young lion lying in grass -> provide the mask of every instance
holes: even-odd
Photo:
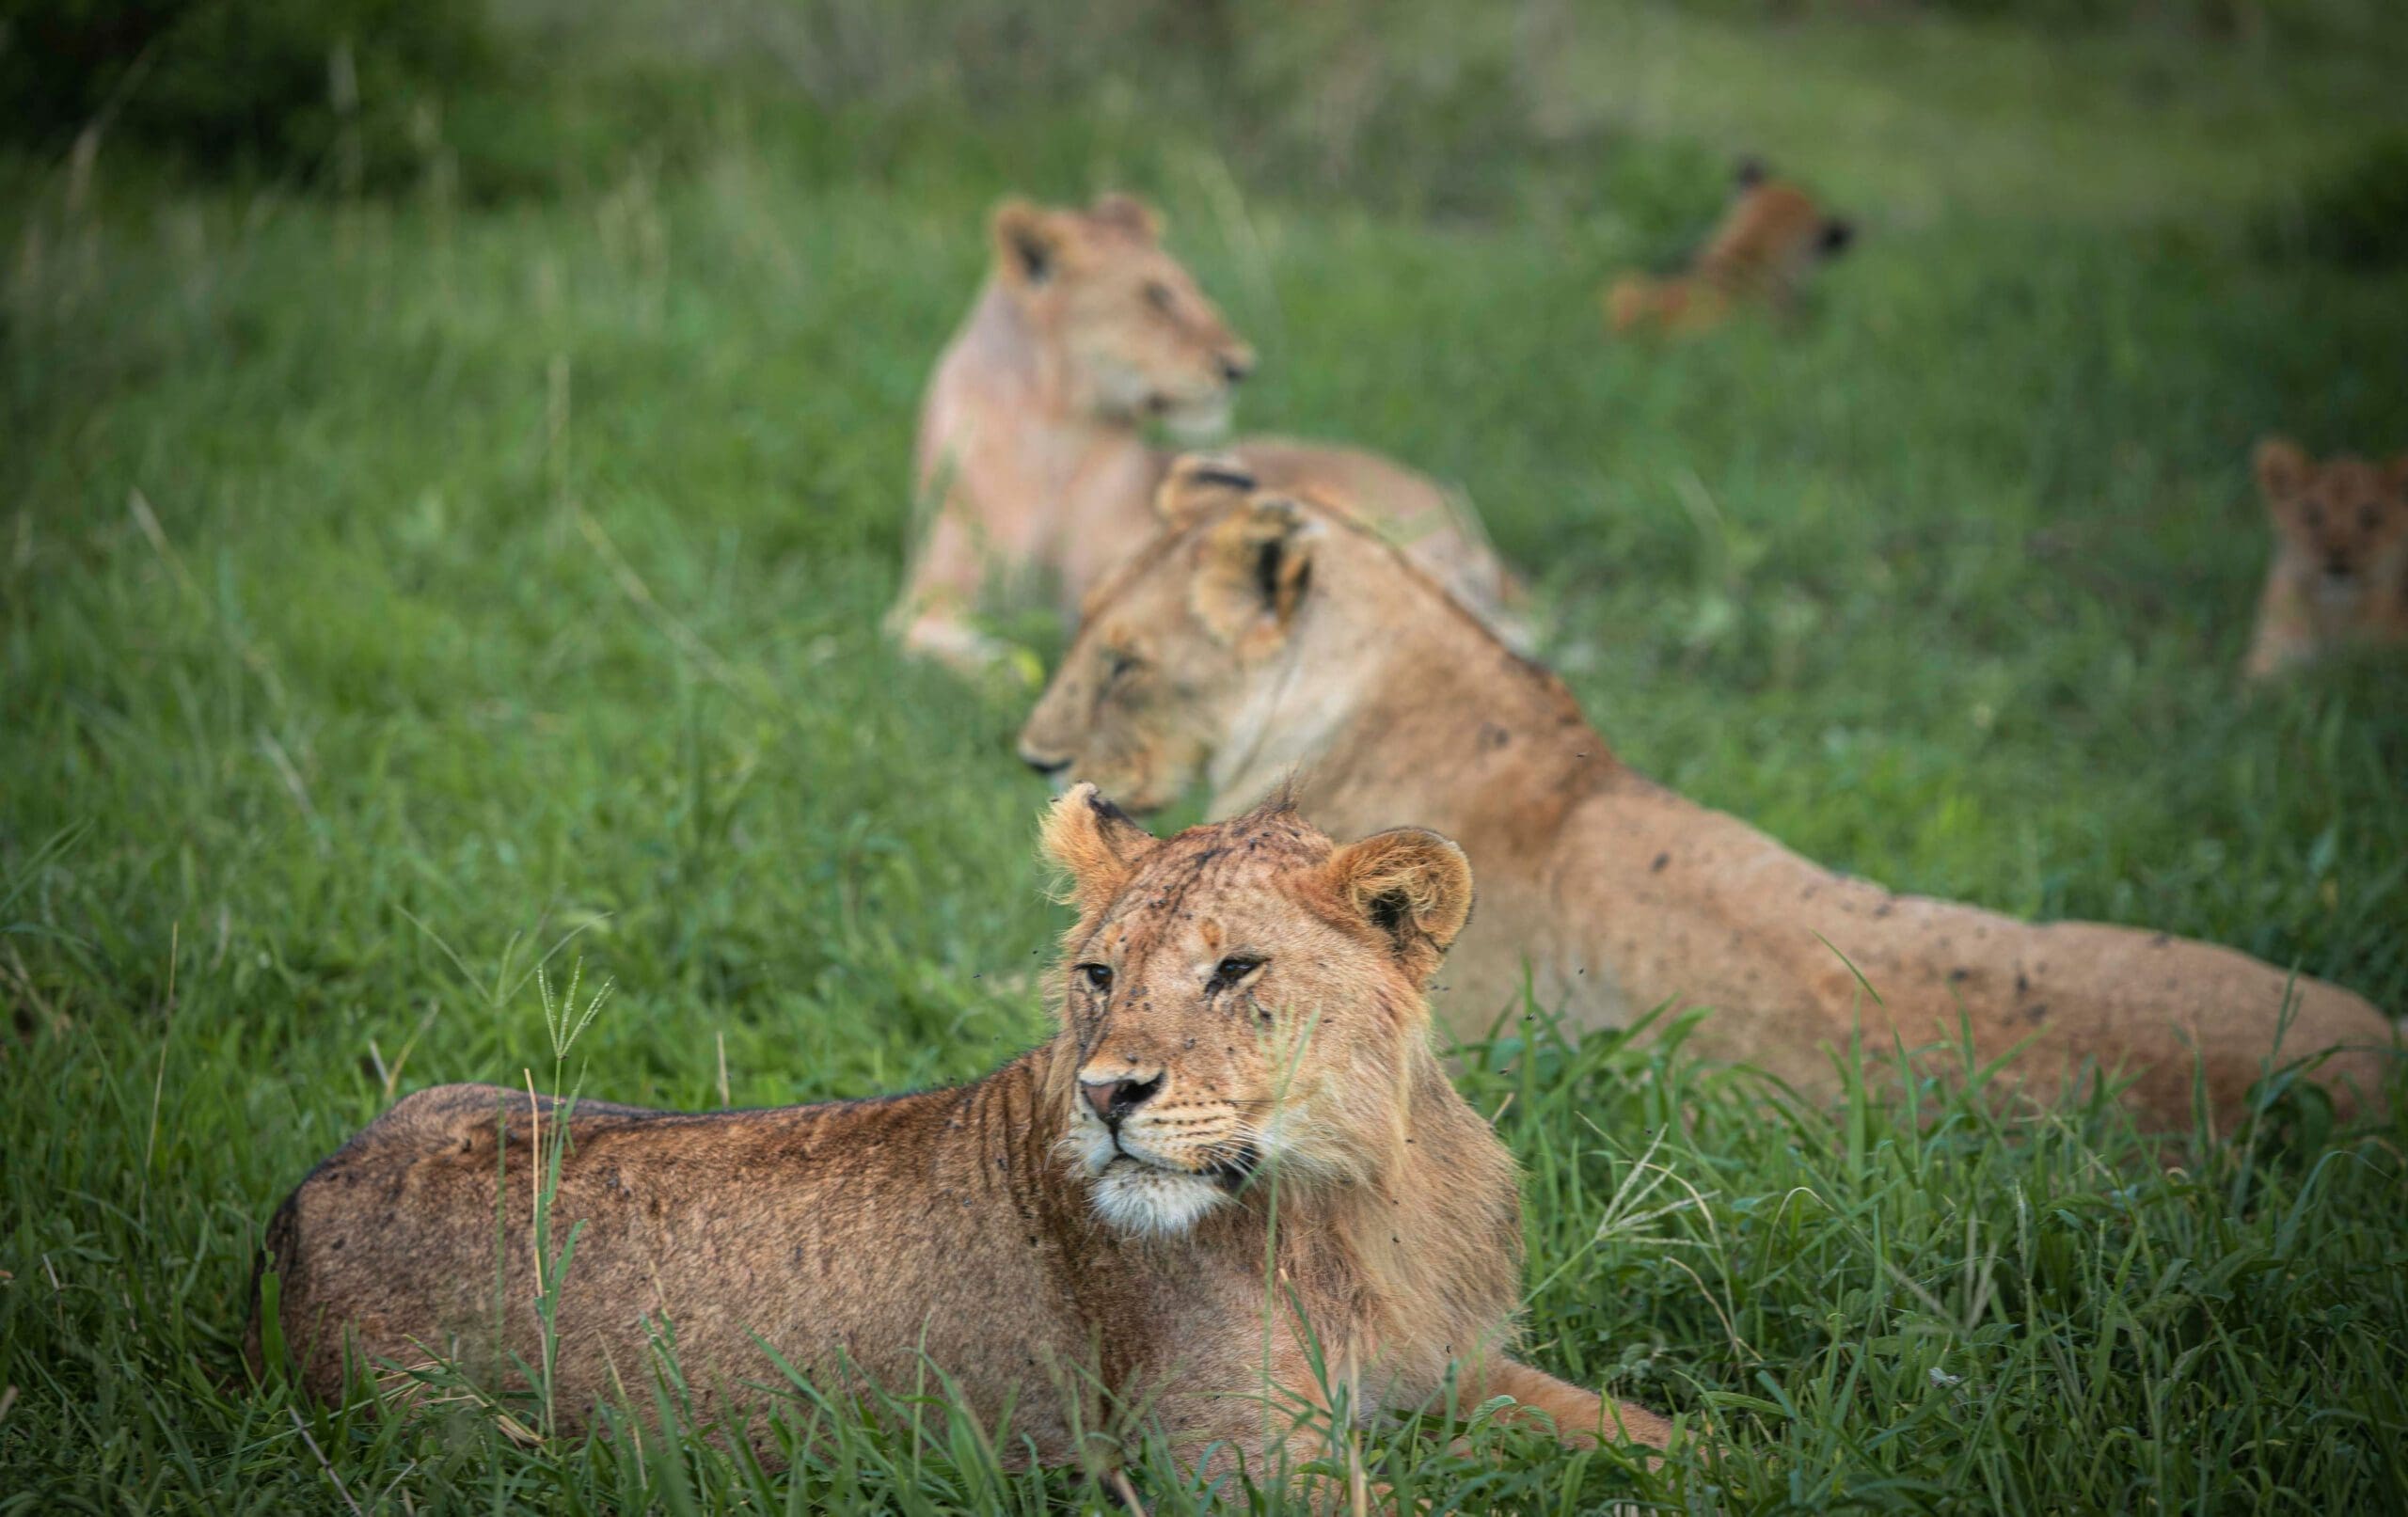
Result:
[[[1351,1385],[1355,1414],[1423,1407],[1453,1382],[1464,1407],[1501,1394],[1547,1415],[1566,1441],[1626,1438],[1662,1446],[1671,1425],[1510,1359],[1523,1244],[1514,1162],[1434,1058],[1423,988],[1470,911],[1472,878],[1461,850],[1434,833],[1397,830],[1339,847],[1281,803],[1159,842],[1086,787],[1053,807],[1045,847],[1067,873],[1079,918],[1065,939],[1054,1040],[971,1085],[871,1100],[697,1115],[543,1099],[481,1084],[430,1088],[399,1103],[311,1173],[274,1217],[267,1242],[280,1288],[277,1326],[310,1392],[340,1396],[350,1366],[422,1365],[437,1354],[493,1383],[543,1359],[529,1264],[534,1165],[567,1123],[550,1237],[582,1227],[558,1291],[558,1358],[551,1401],[573,1425],[627,1391],[643,1405],[650,1342],[672,1328],[699,1423],[743,1428],[769,1454],[757,1384],[779,1379],[766,1348],[841,1393],[845,1374],[909,1387],[927,1354],[991,1435],[1005,1409],[1040,1459],[1110,1469],[1136,1416],[1157,1417],[1182,1459],[1214,1467],[1319,1453],[1291,1409],[1329,1406],[1329,1386]],[[511,1274],[497,1301],[497,1247]]]
[[[1830,1085],[1830,1046],[1845,1046],[1857,1017],[1875,1047],[1955,1040],[1961,1014],[1985,1062],[2019,1052],[2017,1069],[2046,1086],[2089,1061],[2137,1075],[2129,1098],[2158,1124],[2187,1120],[2194,1058],[2220,1118],[2232,1121],[2272,1051],[2287,995],[2297,1003],[2282,1049],[2291,1055],[2340,1049],[2323,1067],[2345,1111],[2375,1092],[2394,1036],[2384,1017],[2359,996],[2210,944],[2090,923],[2027,924],[1984,909],[1897,893],[1815,865],[1733,817],[1694,804],[1622,766],[1558,679],[1502,646],[1434,583],[1340,510],[1242,486],[1229,466],[1181,462],[1161,496],[1169,531],[1103,589],[1020,736],[1022,757],[1042,772],[1098,782],[1136,810],[1166,806],[1201,780],[1223,815],[1295,777],[1301,802],[1339,835],[1402,818],[1460,839],[1483,878],[1483,909],[1450,962],[1440,1008],[1459,1033],[1478,1036],[1532,984],[1537,1000],[1583,1026],[1621,1026],[1667,1001],[1714,1008],[1690,1045],[1713,1056],[1748,1061],[1810,1091]]]
[[[2255,469],[2274,532],[2275,546],[2243,672],[2252,680],[2269,680],[2341,648],[2408,643],[2408,454],[2375,463],[2345,454],[2319,463],[2288,438],[2269,437],[2256,450]]]
[[[992,215],[993,273],[936,367],[923,404],[915,453],[915,489],[934,509],[887,625],[907,651],[974,672],[1000,653],[974,623],[980,597],[995,580],[1019,589],[1050,578],[1067,628],[1089,589],[1155,532],[1150,498],[1169,458],[1144,439],[1140,424],[1152,417],[1189,435],[1211,435],[1226,424],[1234,388],[1254,368],[1255,355],[1163,243],[1157,213],[1128,196],[1106,195],[1084,210],[1006,201]],[[1521,635],[1512,608],[1520,588],[1489,545],[1468,503],[1403,466],[1364,450],[1262,436],[1231,445],[1258,475],[1296,487],[1308,484],[1354,498],[1466,604],[1513,638]]]

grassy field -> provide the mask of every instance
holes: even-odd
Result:
[[[617,986],[567,1063],[587,1096],[690,1109],[857,1095],[971,1075],[1041,1035],[1033,973],[1061,924],[1030,851],[1042,792],[1007,746],[1031,694],[897,663],[875,630],[898,577],[916,391],[982,271],[981,213],[1000,193],[1138,188],[1168,209],[1174,242],[1265,356],[1242,421],[1382,447],[1470,489],[1507,555],[1532,570],[1573,685],[1631,762],[1840,867],[2020,913],[2141,923],[2228,942],[2408,1011],[2408,705],[2400,668],[2361,661],[2249,701],[2234,678],[2267,548],[2246,450],[2274,428],[2320,449],[2408,449],[2408,271],[2317,263],[2285,231],[2321,214],[2313,186],[2407,119],[2393,48],[2316,52],[1896,22],[1744,29],[1677,11],[1530,7],[1295,44],[1326,76],[1244,63],[1245,112],[1112,78],[974,105],[943,83],[884,94],[790,77],[725,39],[650,47],[645,11],[561,59],[535,107],[534,186],[480,191],[479,152],[431,142],[421,182],[368,198],[292,183],[187,184],[130,162],[0,161],[0,1510],[1065,1510],[1100,1493],[837,1414],[822,1450],[775,1476],[694,1439],[517,1440],[472,1407],[412,1422],[315,1408],[246,1380],[236,1352],[263,1220],[309,1165],[403,1091],[553,1069],[534,967]],[[1466,1459],[1434,1428],[1366,1433],[1376,1472],[1435,1507],[1578,1511],[1627,1495],[1685,1508],[2408,1510],[2408,1114],[2345,1133],[2279,1089],[2243,1131],[2144,1141],[2099,1099],[2005,1123],[1955,1087],[1813,1111],[1656,1051],[1534,1037],[1468,1051],[1463,1082],[1529,1167],[1530,1344],[1549,1369],[1725,1427],[1725,1463],[1654,1473],[1507,1435]],[[1729,158],[1749,149],[1830,191],[1865,232],[1796,331],[1751,324],[1675,351],[1604,343],[1593,295],[1617,264],[1660,260],[1713,216]],[[1157,1511],[1196,1500],[1155,1457],[1141,1487]]]

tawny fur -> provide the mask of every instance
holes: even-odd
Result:
[[[887,624],[909,651],[974,671],[998,652],[974,617],[990,591],[1020,595],[1048,586],[1068,626],[1086,592],[1155,531],[1149,503],[1169,458],[1141,435],[1149,417],[1189,434],[1210,434],[1224,426],[1233,387],[1255,357],[1183,266],[1161,245],[1159,218],[1127,196],[1107,196],[1086,210],[1006,202],[990,227],[995,265],[969,315],[939,360],[922,405],[914,464],[915,495],[932,512]],[[1263,477],[1354,499],[1471,608],[1513,639],[1522,636],[1511,608],[1520,588],[1488,544],[1467,501],[1398,464],[1361,450],[1259,437],[1230,445]]]
[[[1692,803],[1621,765],[1558,679],[1500,645],[1399,555],[1318,504],[1221,489],[1171,514],[1180,526],[1103,589],[1019,739],[1027,761],[1097,782],[1137,811],[1169,804],[1200,780],[1224,815],[1291,782],[1302,804],[1341,836],[1402,818],[1460,840],[1482,883],[1483,906],[1435,987],[1440,1012],[1459,1035],[1480,1035],[1517,1004],[1527,973],[1541,1006],[1564,1008],[1576,1028],[1621,1026],[1663,1003],[1714,1008],[1689,1046],[1711,1056],[1750,1062],[1811,1093],[1833,1087],[1829,1051],[1845,1046],[1858,1019],[1875,1049],[1956,1040],[1960,1009],[1982,1059],[2018,1053],[2014,1070],[2045,1094],[2087,1061],[2136,1076],[2129,1099],[2156,1124],[2187,1122],[2195,1048],[2217,1119],[2232,1123],[2271,1052],[2289,977],[2230,948],[2081,922],[2031,925],[1985,909],[1893,893],[1813,863],[1735,818]],[[2344,1111],[2354,1111],[2378,1085],[2393,1035],[2385,1019],[2358,995],[2302,977],[2285,1054],[2345,1048],[2322,1067]]]
[[[2319,464],[2289,439],[2272,436],[2258,444],[2254,468],[2273,530],[2274,548],[2243,673],[2258,682],[2287,672],[2339,649],[2408,643],[2408,453],[2377,465],[2346,453]]]
[[[1263,1466],[1301,1405],[1329,1406],[1302,1323],[1365,1413],[1425,1405],[1453,1371],[1469,1403],[1501,1393],[1547,1414],[1568,1441],[1626,1436],[1661,1446],[1669,1425],[1510,1360],[1522,1253],[1514,1165],[1487,1125],[1456,1095],[1432,1052],[1423,985],[1469,908],[1470,877],[1453,844],[1415,831],[1338,847],[1282,804],[1158,842],[1084,787],[1058,801],[1045,830],[1080,912],[1064,940],[1060,1031],[1050,1044],[962,1088],[775,1110],[682,1114],[582,1101],[573,1109],[495,1086],[448,1085],[408,1097],[320,1165],[274,1216],[266,1245],[280,1286],[279,1327],[310,1393],[342,1395],[348,1363],[373,1370],[448,1358],[491,1386],[524,1384],[512,1366],[540,1363],[531,1225],[537,1132],[569,1122],[550,1236],[578,1242],[559,1289],[556,1408],[569,1429],[624,1397],[648,1415],[656,1340],[672,1333],[698,1423],[748,1436],[772,1457],[760,1387],[782,1382],[763,1344],[838,1397],[868,1381],[909,1393],[928,1365],[946,1373],[990,1434],[1007,1403],[1016,1407],[1005,1453],[1110,1468],[1138,1419],[1158,1419],[1186,1460]],[[1106,1226],[1097,1198],[1113,1176],[1210,1199],[1183,1231]],[[1151,1080],[1155,1094],[1106,1130],[1091,1089]],[[1285,1445],[1291,1462],[1319,1452],[1309,1430]]]
[[[1616,278],[1604,300],[1609,324],[1618,335],[1646,329],[1674,334],[1695,333],[1719,325],[1736,310],[1751,306],[1767,306],[1784,313],[1793,307],[1805,277],[1816,264],[1845,249],[1854,234],[1850,223],[1827,215],[1804,192],[1793,184],[1765,178],[1761,168],[1751,164],[1741,168],[1736,194],[1712,235],[1679,275],[1664,278],[1633,272]]]

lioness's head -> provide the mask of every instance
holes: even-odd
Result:
[[[1810,196],[1794,184],[1773,178],[1760,159],[1743,159],[1735,175],[1735,194],[1725,217],[1700,261],[1706,267],[1721,261],[1761,265],[1768,272],[1797,272],[1816,260],[1837,256],[1850,247],[1856,232],[1852,221],[1827,214]]]
[[[1244,726],[1245,706],[1278,678],[1277,657],[1310,590],[1314,547],[1326,527],[1320,508],[1260,490],[1240,464],[1208,455],[1185,455],[1174,463],[1157,498],[1165,531],[1089,597],[1078,632],[1019,736],[1019,753],[1038,772],[1090,780],[1140,814],[1173,803],[1197,780],[1228,734]]]
[[[2350,455],[2336,456],[2320,466],[2294,442],[2275,436],[2260,442],[2255,457],[2256,474],[2278,536],[2289,548],[2318,567],[2327,588],[2339,593],[2352,593],[2376,566],[2395,557],[2408,540],[2408,454],[2379,465]]]
[[[1233,332],[1184,267],[1160,245],[1160,219],[1150,208],[1125,195],[1106,195],[1086,209],[1041,207],[1021,199],[1006,200],[993,212],[990,225],[998,281],[1039,339],[1059,358],[1075,402],[1094,414],[1118,421],[1158,416],[1180,433],[1208,435],[1226,424],[1231,390],[1254,368],[1254,351]]]
[[[1310,1186],[1370,1177],[1412,1133],[1404,1119],[1413,1081],[1435,1078],[1422,989],[1470,912],[1473,881],[1462,850],[1437,834],[1405,828],[1339,846],[1278,799],[1231,820],[1157,840],[1086,784],[1055,802],[1044,828],[1044,849],[1065,870],[1079,920],[1066,936],[1062,972],[1064,1057],[1054,1097],[1069,1105],[1067,1149],[1087,1180],[1094,1211],[1114,1229],[1135,1235],[1179,1235],[1253,1182]]]

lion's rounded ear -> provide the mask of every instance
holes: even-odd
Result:
[[[2270,436],[2260,441],[2255,451],[2254,469],[2260,489],[2269,501],[2277,503],[2289,500],[2305,489],[2315,474],[2315,465],[2303,449],[2287,437]]]
[[[1180,454],[1172,461],[1155,496],[1157,514],[1174,530],[1181,529],[1198,520],[1205,512],[1256,490],[1259,481],[1241,460],[1230,454],[1194,452]]]
[[[1027,200],[1016,198],[1000,202],[990,216],[990,229],[997,262],[1006,278],[1018,288],[1030,289],[1044,285],[1057,274],[1063,250],[1063,235],[1053,213]]]
[[[1067,872],[1069,887],[1069,900],[1085,915],[1101,910],[1120,893],[1139,863],[1161,844],[1104,796],[1092,783],[1081,782],[1054,800],[1042,826],[1041,845],[1044,854]]]
[[[1338,848],[1324,866],[1325,877],[1340,902],[1386,937],[1417,985],[1427,981],[1469,918],[1473,901],[1473,877],[1467,859],[1456,843],[1425,829],[1402,828],[1378,833]]]
[[[1191,598],[1193,608],[1209,632],[1247,657],[1268,652],[1282,642],[1308,591],[1317,523],[1296,500],[1282,496],[1258,495],[1205,534]]]
[[[1163,219],[1158,212],[1148,203],[1125,193],[1110,192],[1098,197],[1089,208],[1088,216],[1097,222],[1117,228],[1152,242],[1158,242],[1163,229]]]

